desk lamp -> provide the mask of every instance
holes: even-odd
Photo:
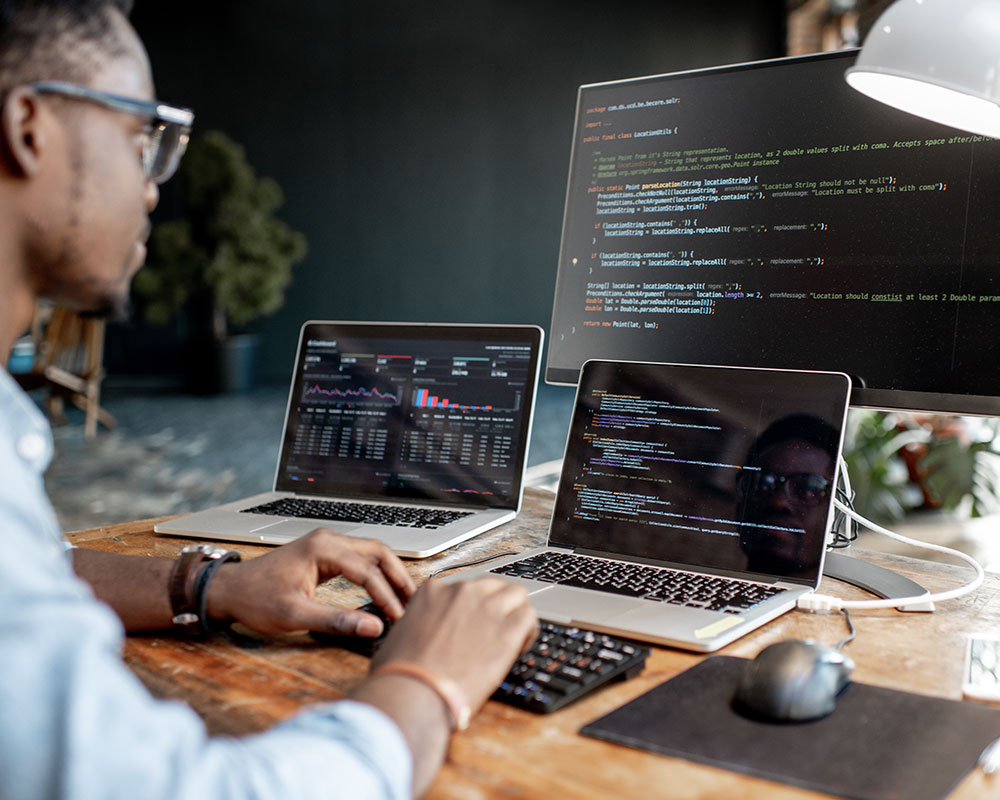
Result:
[[[1000,0],[898,0],[881,15],[871,29],[853,66],[846,71],[846,80],[852,87],[874,99],[914,115],[980,135],[1000,138]]]
[[[1000,0],[898,0],[877,19],[865,40],[853,66],[846,71],[845,78],[850,86],[874,99],[908,113],[976,134],[1000,138]],[[891,571],[831,553],[824,573],[891,598],[908,590]],[[925,607],[913,606],[901,610],[931,610]]]

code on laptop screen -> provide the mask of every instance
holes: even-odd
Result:
[[[572,421],[549,544],[614,553],[677,565],[752,573],[811,583],[819,573],[830,515],[850,383],[843,374],[678,365],[590,361],[584,367]]]

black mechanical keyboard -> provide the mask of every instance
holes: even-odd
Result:
[[[641,673],[650,652],[648,648],[626,639],[547,621],[540,621],[540,635],[528,652],[520,656],[492,697],[501,702],[538,713],[548,713],[558,710],[611,681],[631,679]],[[380,617],[386,625],[383,635],[372,639],[312,632],[312,636],[319,641],[371,656],[382,643],[391,625],[374,602],[360,608]]]
[[[310,500],[295,498],[281,498],[252,508],[241,509],[241,513],[251,513],[346,522],[354,522],[428,529],[434,529],[466,516],[473,512],[389,505],[380,505],[334,501]]]
[[[782,589],[770,585],[619,561],[614,561],[569,553],[543,552],[531,557],[494,568],[493,573],[630,596],[644,599],[731,613],[739,613],[768,598],[780,593]]]

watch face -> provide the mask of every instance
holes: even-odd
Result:
[[[206,559],[218,558],[227,552],[225,548],[219,546],[206,544],[186,545],[180,552],[180,554],[201,552]]]

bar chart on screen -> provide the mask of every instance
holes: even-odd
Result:
[[[412,399],[413,409],[435,409],[467,413],[472,412],[514,412],[520,409],[522,401],[521,391],[502,391],[501,387],[493,387],[491,400],[487,401],[470,402],[463,398],[461,402],[449,396],[445,385],[435,387],[420,387],[415,389]]]

